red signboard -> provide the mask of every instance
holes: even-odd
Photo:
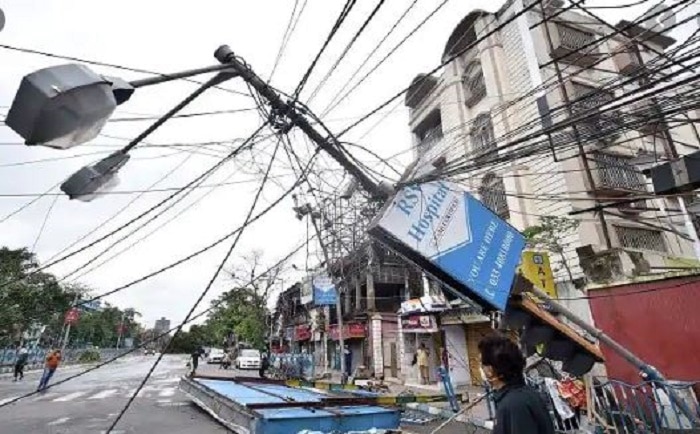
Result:
[[[67,324],[72,324],[70,325],[77,323],[78,320],[80,315],[80,312],[78,308],[71,308],[70,310],[66,312],[65,317],[64,323]]]
[[[362,338],[366,337],[366,325],[362,323],[352,323],[343,325],[343,339]],[[329,328],[329,336],[331,340],[339,340],[338,325],[331,325]]]
[[[418,315],[401,318],[401,322],[402,328],[405,331],[415,333],[434,333],[438,331],[436,322],[434,317],[430,315]]]
[[[309,340],[311,337],[311,327],[308,325],[299,325],[295,328],[294,333],[295,342],[296,341],[300,341]]]
[[[366,325],[361,323],[351,323],[346,327],[348,327],[347,336],[350,338],[364,338],[366,335]]]

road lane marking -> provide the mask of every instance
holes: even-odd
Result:
[[[176,392],[176,389],[173,387],[169,387],[160,391],[159,396],[160,397],[167,397],[174,396]]]
[[[92,400],[97,399],[104,399],[112,396],[117,394],[119,390],[117,389],[108,389],[103,391],[102,391],[88,398],[88,399]]]
[[[63,424],[66,422],[71,418],[67,417],[63,417],[61,418],[60,418],[48,423],[48,425],[58,425]]]
[[[52,402],[65,402],[73,400],[85,394],[87,392],[76,392],[57,398],[53,399]]]

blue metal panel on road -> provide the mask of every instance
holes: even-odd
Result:
[[[258,432],[266,434],[287,434],[296,433],[303,430],[318,431],[327,433],[332,432],[365,431],[372,429],[397,429],[400,423],[400,415],[398,410],[376,407],[360,406],[356,407],[336,407],[332,409],[335,414],[325,410],[318,410],[314,411],[297,408],[259,410],[263,417],[258,424]]]
[[[380,429],[396,429],[400,422],[400,410],[376,406],[345,406],[314,409],[308,409],[300,407],[289,407],[270,409],[258,409],[254,412],[261,416],[256,425],[255,433],[274,434],[290,434],[305,430],[328,432],[340,432],[369,430],[373,428]],[[249,383],[238,383],[226,380],[194,379],[199,383],[228,399],[242,405],[260,403],[280,403],[292,401],[311,402],[318,402],[328,395],[308,390],[273,384]]]

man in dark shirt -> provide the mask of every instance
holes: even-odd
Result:
[[[493,395],[496,407],[496,417],[493,434],[554,434],[553,423],[545,404],[537,392],[525,384],[523,372],[525,365],[525,358],[517,345],[505,336],[499,334],[495,334],[483,339],[479,344],[479,349],[481,356],[482,374],[494,391]]]

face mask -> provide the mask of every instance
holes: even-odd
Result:
[[[482,366],[479,366],[479,371],[483,380],[489,382],[490,384],[490,382],[489,375],[488,377]]]

